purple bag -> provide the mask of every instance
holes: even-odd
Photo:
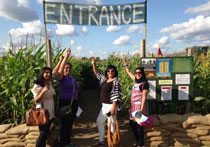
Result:
[[[152,116],[148,116],[148,117],[147,121],[140,123],[138,124],[141,126],[149,127],[153,126],[154,120]]]

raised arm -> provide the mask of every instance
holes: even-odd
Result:
[[[122,58],[122,62],[123,61],[126,72],[130,77],[132,80],[135,80],[135,77],[130,70],[126,61],[126,56],[123,56]]]
[[[64,57],[62,56],[64,55],[61,55],[57,64],[53,70],[52,72],[52,76],[53,78],[56,77],[56,73],[57,74],[61,63]]]
[[[92,61],[93,70],[95,74],[99,73],[96,67],[96,58],[94,57],[93,56]]]
[[[58,72],[58,80],[62,80],[64,75],[64,68],[70,55],[71,51],[71,50],[69,47],[66,51],[66,54],[60,65]]]

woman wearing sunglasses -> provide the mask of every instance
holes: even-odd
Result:
[[[143,67],[140,67],[136,68],[134,74],[131,72],[126,61],[126,57],[125,55],[122,59],[126,72],[129,76],[134,82],[134,84],[131,93],[131,99],[130,118],[130,123],[129,123],[132,129],[136,139],[136,147],[140,147],[144,146],[144,128],[137,123],[135,119],[132,115],[132,112],[139,111],[140,111],[140,113],[145,115],[146,113],[146,98],[149,91],[149,85],[146,78]]]
[[[117,113],[117,108],[119,108],[119,106],[122,100],[121,97],[121,93],[120,84],[118,80],[118,72],[115,66],[111,65],[108,65],[105,71],[104,75],[98,72],[97,68],[96,67],[96,60],[97,59],[93,58],[92,59],[93,70],[96,76],[99,81],[100,89],[100,102],[102,103],[102,107],[97,118],[97,123],[99,134],[99,142],[98,140],[95,144],[94,142],[94,146],[98,146],[106,144],[105,139],[105,123],[107,119],[108,119],[107,125],[108,124],[110,123],[111,120],[111,132],[114,133],[115,131],[115,125]]]

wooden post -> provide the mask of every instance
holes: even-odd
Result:
[[[146,50],[145,45],[146,47],[145,43],[145,39],[142,39],[141,42],[141,57],[146,57],[146,53],[145,55]]]
[[[47,66],[51,68],[52,68],[52,60],[51,47],[51,41],[49,38],[47,41],[47,51],[46,49],[47,53]]]
[[[190,113],[191,111],[191,103],[192,102],[188,101],[186,103],[186,113]],[[187,56],[192,56],[192,48],[188,48],[187,52]]]

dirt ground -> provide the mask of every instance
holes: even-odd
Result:
[[[96,90],[87,90],[80,93],[79,102],[80,107],[84,110],[83,111],[80,117],[76,119],[76,120],[73,127],[72,134],[72,141],[79,147],[92,147],[94,142],[98,141],[98,132],[96,123],[96,119],[101,107],[98,96],[98,91]],[[135,140],[130,127],[129,128],[128,119],[128,113],[119,110],[118,115],[118,121],[120,130],[121,140],[121,146],[124,147],[132,147],[135,142]],[[103,146],[107,146],[107,144]],[[107,131],[107,126],[106,129]]]

